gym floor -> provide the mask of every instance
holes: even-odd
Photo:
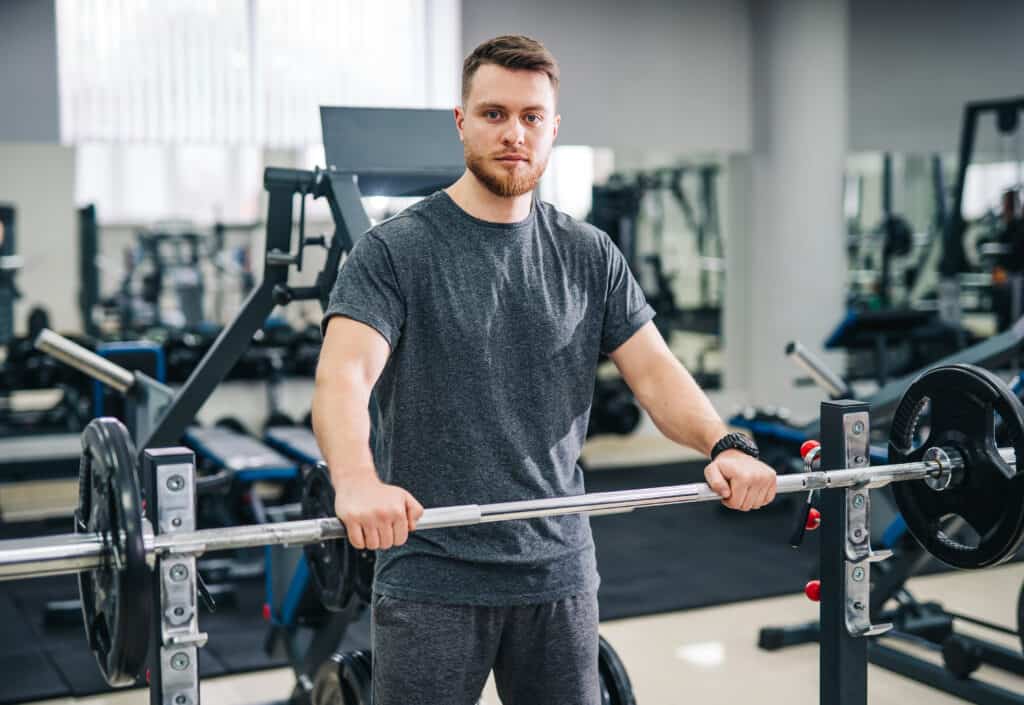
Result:
[[[766,653],[755,646],[760,626],[793,624],[815,618],[817,608],[801,594],[797,595],[603,623],[602,634],[612,643],[626,665],[639,705],[728,704],[757,701],[760,705],[785,705],[818,701],[818,649],[814,644]],[[1017,564],[975,573],[955,573],[912,579],[908,587],[920,598],[939,601],[950,609],[1008,626],[1015,625],[1018,592],[1024,576],[1024,565]],[[294,683],[290,670],[274,670],[202,681],[202,701],[222,705],[259,705],[285,700]],[[869,701],[874,705],[904,705],[911,703],[954,705],[963,701],[871,665],[869,672]],[[146,702],[146,694],[137,690],[83,699],[62,699],[45,701],[39,705],[86,703],[93,705],[123,705]],[[1022,688],[1021,679],[984,666],[975,676],[1016,691]],[[499,700],[491,682],[486,688],[480,705],[498,705]],[[1016,649],[1021,645],[1011,637],[994,640]],[[940,664],[939,657],[915,648],[913,652]]]
[[[764,626],[786,626],[815,619],[817,607],[800,592],[794,595],[602,623],[601,631],[625,662],[639,705],[670,705],[686,703],[725,704],[755,701],[762,705],[816,702],[818,697],[818,649],[814,644],[768,653],[757,648],[758,630]],[[1019,563],[978,572],[958,572],[911,579],[907,587],[922,601],[938,601],[949,609],[1015,629],[1018,593],[1024,577],[1024,564]],[[202,681],[203,702],[221,705],[267,705],[284,701],[295,683],[289,669],[279,669]],[[622,439],[599,439],[587,445],[584,458],[592,469],[616,465],[628,459],[633,464],[688,459],[687,453],[660,437],[643,435]],[[963,701],[872,665],[869,672],[869,701],[874,705],[904,705],[908,703],[952,705]],[[93,705],[124,705],[148,701],[142,690],[85,698],[42,701],[39,705],[67,705],[78,702]],[[984,666],[975,676],[1013,691],[1024,691],[1022,679]],[[0,504],[28,507],[51,492],[30,493],[17,496],[0,496]],[[976,633],[1011,648],[1020,649],[1018,640],[959,624],[965,634]],[[499,705],[493,683],[488,683],[480,705]],[[939,664],[939,655],[901,644],[892,644]]]

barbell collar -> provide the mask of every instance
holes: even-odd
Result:
[[[417,531],[503,521],[592,512],[629,511],[635,508],[721,500],[720,496],[704,483],[688,484],[479,505],[463,505],[426,509],[417,525]],[[209,552],[274,545],[302,545],[345,538],[344,525],[336,518],[320,518],[277,523],[229,527],[159,535],[146,532],[144,539],[148,561],[159,555],[199,555]],[[0,542],[0,581],[74,573],[99,567],[109,556],[102,536],[77,533]],[[784,475],[777,479],[777,494],[846,487],[877,488],[895,481],[905,481],[937,477],[951,469],[945,461],[919,461],[909,463]],[[958,453],[947,453],[952,469],[963,468],[963,461]],[[1011,447],[999,451],[1005,461],[1014,465],[1015,455]]]
[[[34,344],[36,348],[46,354],[115,389],[122,394],[126,394],[135,385],[135,377],[132,372],[106,359],[49,329],[43,329],[37,337]]]

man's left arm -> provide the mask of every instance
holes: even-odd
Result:
[[[713,447],[729,430],[697,383],[670,350],[652,322],[648,322],[610,355],[638,402],[650,416],[658,429],[671,440],[709,456]],[[723,497],[723,503],[730,508],[745,511],[758,508],[772,501],[776,491],[776,476],[774,470],[758,460],[738,450],[724,450],[705,469],[705,478],[713,490]]]

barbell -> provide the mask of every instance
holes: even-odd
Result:
[[[323,501],[304,503],[304,518],[298,521],[155,534],[144,516],[135,449],[126,428],[114,418],[94,419],[83,433],[79,500],[73,534],[0,541],[0,581],[64,574],[78,574],[87,637],[107,681],[115,686],[133,683],[144,665],[156,559],[271,545],[305,545],[319,592],[344,603],[351,597],[352,567],[339,569],[338,550],[344,550],[345,527],[333,514],[329,480],[323,468],[314,475],[317,490],[306,495]],[[1024,452],[1024,408],[1014,394],[991,372],[965,364],[931,369],[913,382],[905,393],[894,416],[889,449],[893,464],[783,475],[777,479],[778,494],[838,488],[877,488],[893,483],[896,500],[912,534],[929,552],[955,568],[984,568],[1011,559],[1024,541],[1024,474],[1018,476],[1014,460]],[[719,500],[720,496],[704,483],[689,484],[486,504],[472,504],[425,509],[415,531],[572,514],[628,511],[639,508]],[[945,521],[957,515],[976,530],[977,541],[966,542],[944,534]],[[1005,434],[1010,447],[999,448],[996,434]],[[925,410],[930,410],[925,439],[923,423]],[[166,482],[185,482],[173,473]],[[863,458],[850,459],[847,465],[863,463]]]

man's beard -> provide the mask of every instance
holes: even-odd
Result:
[[[467,167],[486,188],[497,196],[509,198],[519,196],[532,191],[543,174],[547,163],[546,156],[541,163],[527,162],[526,168],[518,168],[508,171],[494,164],[492,159],[473,151],[469,144],[464,144],[464,156]]]

